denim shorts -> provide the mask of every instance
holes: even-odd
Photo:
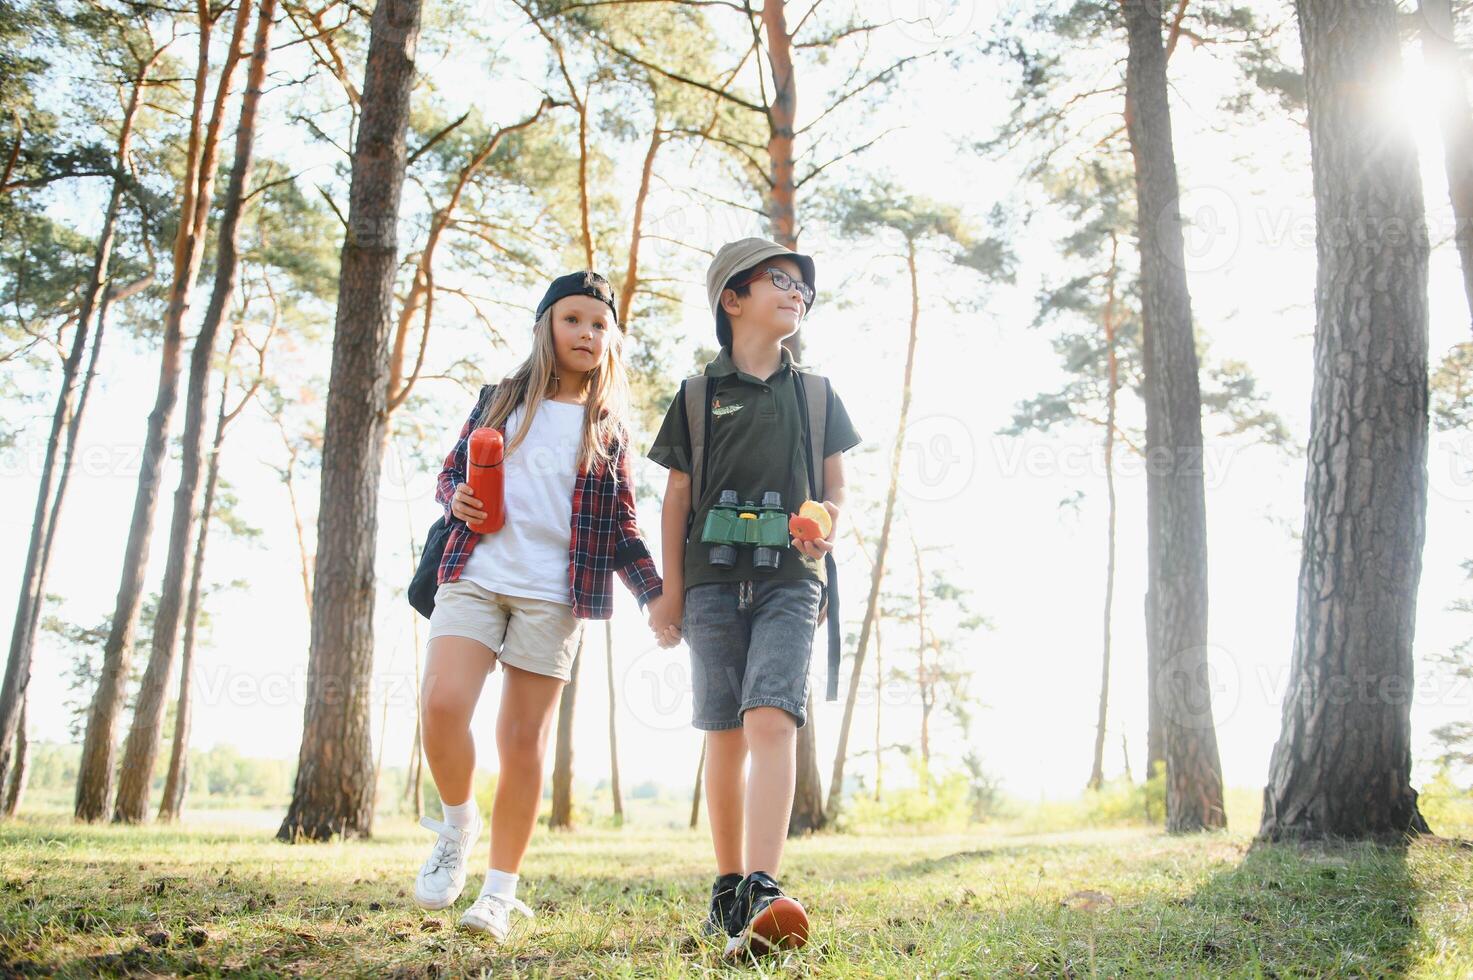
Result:
[[[681,629],[692,654],[693,727],[709,732],[741,727],[743,713],[751,707],[774,706],[787,711],[801,728],[805,723],[809,665],[823,587],[817,580],[803,580],[707,583],[687,588]]]

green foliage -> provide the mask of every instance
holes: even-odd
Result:
[[[1449,828],[1466,827],[1473,825],[1473,786],[1460,785],[1455,781],[1453,768],[1445,764],[1440,767],[1431,779],[1423,783],[1420,789],[1417,802],[1419,810],[1434,832],[1447,836],[1453,833]],[[1473,760],[1465,760],[1465,765],[1473,765]],[[1473,735],[1471,730],[1467,735]]]
[[[918,833],[926,833],[961,830],[977,818],[972,784],[966,771],[953,771],[940,775],[925,768],[918,756],[912,756],[910,764],[914,785],[885,790],[878,801],[868,794],[855,795],[841,812],[841,829]]]

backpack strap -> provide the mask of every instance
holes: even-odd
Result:
[[[709,394],[709,379],[704,373],[687,378],[682,382],[680,396],[681,410],[691,450],[691,506],[687,516],[687,540],[695,518],[695,510],[701,498],[708,454],[711,413]],[[692,416],[701,419],[699,426],[691,426]]]
[[[826,377],[795,370],[796,390],[799,398],[808,449],[807,460],[809,468],[811,498],[821,502],[825,497],[823,462],[823,448],[826,432],[828,391],[829,383]]]
[[[795,393],[799,399],[808,447],[807,459],[811,497],[818,502],[825,499],[823,472],[823,452],[826,430],[829,381],[823,376],[795,370]],[[842,642],[836,560],[830,552],[825,555],[827,621],[828,633],[826,701],[837,701]]]

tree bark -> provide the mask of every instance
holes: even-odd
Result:
[[[1444,161],[1455,224],[1455,241],[1460,257],[1466,301],[1473,317],[1473,110],[1470,105],[1456,38],[1454,16],[1450,0],[1423,0],[1420,4],[1422,46],[1425,59],[1444,75],[1445,90],[1427,93],[1434,104],[1441,106],[1440,121],[1444,147]]]
[[[1297,0],[1306,75],[1317,228],[1315,367],[1305,496],[1306,508],[1294,643],[1280,735],[1272,751],[1259,837],[1266,840],[1348,838],[1394,841],[1429,831],[1411,786],[1410,713],[1414,675],[1413,636],[1425,525],[1428,425],[1428,244],[1416,148],[1405,122],[1390,119],[1368,100],[1378,81],[1401,71],[1396,6],[1388,0]]]
[[[918,634],[917,639],[917,683],[922,709],[919,742],[922,776],[922,789],[929,794],[930,786],[929,774],[930,742],[929,721],[934,700],[934,695],[925,655],[929,645],[928,641],[925,615],[926,607],[926,590],[923,564],[920,550],[912,534],[911,540],[916,574],[916,601]]]
[[[773,90],[767,106],[769,172],[767,194],[767,215],[773,240],[789,249],[797,249],[795,161],[794,156],[797,91],[792,55],[792,39],[787,30],[785,15],[786,0],[771,0],[763,4],[760,14],[761,22],[767,33],[767,51]],[[800,765],[798,780],[800,797],[818,791],[806,785],[810,780],[815,788],[818,782],[816,761],[810,774],[802,768],[803,740],[812,741],[813,736],[799,729]],[[812,827],[790,828],[790,832],[821,827],[823,823],[822,797],[814,797],[804,808],[816,813],[818,823]],[[802,340],[800,331],[783,340],[794,361],[801,361]],[[809,711],[809,725],[814,720]],[[799,811],[795,802],[795,818]]]
[[[22,801],[29,773],[29,741],[26,729],[26,715],[27,699],[23,699],[20,708],[19,721],[14,742],[14,759],[6,778],[0,785],[4,787],[3,800],[0,800],[0,817],[8,819],[15,816]]]
[[[190,566],[201,504],[208,391],[216,338],[235,292],[238,279],[238,231],[252,169],[256,117],[264,83],[276,0],[260,0],[253,48],[249,63],[237,129],[232,166],[217,235],[215,277],[211,296],[192,350],[185,399],[185,425],[181,448],[181,472],[174,498],[164,572],[149,655],[124,749],[113,816],[114,822],[137,823],[147,820],[155,759],[161,738],[165,702],[176,659],[180,619],[192,578]],[[243,26],[250,5],[242,3],[237,22]]]
[[[632,219],[632,227],[625,278],[618,300],[618,323],[627,330],[628,319],[632,305],[632,299],[639,286],[638,262],[642,233],[643,214],[652,181],[654,161],[665,137],[657,117],[643,163],[640,184],[634,203]]]
[[[608,708],[609,714],[608,727],[610,754],[611,791],[614,817],[621,826],[624,819],[624,811],[620,780],[616,711],[617,703],[615,687],[612,620],[605,620],[606,663],[608,687]]]
[[[1101,682],[1092,768],[1087,787],[1091,789],[1100,789],[1104,782],[1103,759],[1108,709],[1112,637],[1112,620],[1116,565],[1117,498],[1113,462],[1116,425],[1118,374],[1115,313],[1118,246],[1118,238],[1112,233],[1112,246],[1103,326],[1107,353],[1107,381],[1104,449],[1107,496],[1107,551],[1105,595],[1103,613]]]
[[[116,167],[89,280],[85,287],[70,350],[62,365],[62,377],[44,457],[4,677],[0,687],[0,786],[8,773],[27,690],[33,656],[35,630],[44,598],[47,567],[73,456],[72,452],[92,379],[104,321],[98,307],[104,305],[108,273],[135,120],[146,78],[162,52],[161,48],[139,63],[123,112],[115,156]],[[91,335],[92,351],[79,398],[73,402],[82,357]],[[90,324],[98,311],[98,327],[94,336]],[[67,434],[64,452],[62,446],[63,428]]]
[[[372,672],[378,486],[387,420],[388,343],[393,324],[393,287],[397,262],[397,221],[406,161],[406,133],[421,9],[420,0],[380,0],[373,12],[362,100],[363,109],[352,165],[349,224],[342,253],[339,296],[326,416],[319,515],[319,548],[312,600],[312,632],[303,735],[292,802],[277,835],[286,842],[372,835],[373,773],[369,708]]]
[[[912,394],[912,382],[917,344],[920,302],[915,242],[907,242],[907,261],[911,298],[911,310],[906,357],[902,377],[901,401],[891,459],[890,470],[880,534],[871,568],[871,581],[865,614],[862,623],[845,701],[827,800],[827,817],[832,818],[838,814],[841,802],[848,743],[869,640],[878,615],[879,601],[898,490],[900,466]]]
[[[581,661],[586,635],[580,631],[579,645],[569,680],[561,691],[555,741],[551,808],[548,829],[572,830],[573,724]]]
[[[702,738],[692,797],[689,826],[692,831],[698,827],[701,800],[703,793],[703,778],[706,755],[706,740]]]
[[[797,249],[794,168],[794,132],[797,92],[791,53],[791,38],[786,29],[785,0],[771,0],[761,9],[761,21],[767,32],[768,56],[774,88],[768,107],[770,176],[767,209],[773,240],[789,249]],[[806,700],[806,724],[797,730],[795,796],[787,834],[794,836],[821,829],[827,824],[816,750],[816,716],[811,692]],[[801,336],[797,331],[782,342],[796,362],[801,359]]]
[[[1179,832],[1225,827],[1221,774],[1207,672],[1208,580],[1199,377],[1179,206],[1179,193],[1170,119],[1160,0],[1124,0],[1128,42],[1126,119],[1135,166],[1140,241],[1147,457],[1149,613],[1147,627],[1154,654],[1152,689],[1158,695],[1167,772],[1167,830]]]
[[[211,448],[203,500],[201,507],[184,622],[179,688],[170,757],[158,818],[161,822],[175,822],[180,818],[188,787],[188,749],[192,718],[191,685],[204,563],[218,481],[221,455],[226,430],[252,397],[264,376],[264,344],[261,350],[261,370],[255,383],[244,394],[234,409],[227,410],[231,363],[243,330],[236,328],[223,361],[220,400]]]
[[[113,791],[116,726],[125,699],[154,517],[167,450],[169,428],[177,400],[184,323],[203,255],[218,156],[219,136],[248,15],[244,8],[238,10],[231,45],[220,74],[209,123],[201,133],[205,91],[209,73],[208,48],[212,25],[208,2],[199,2],[200,40],[183,197],[173,255],[173,276],[164,326],[156,400],[148,419],[137,488],[122,565],[122,573],[96,691],[90,704],[74,802],[74,817],[91,823],[108,817]]]

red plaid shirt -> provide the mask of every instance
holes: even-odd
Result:
[[[662,582],[636,522],[633,488],[627,452],[628,435],[625,431],[615,443],[613,465],[599,464],[594,472],[582,467],[576,477],[573,490],[568,575],[574,616],[584,619],[609,619],[612,615],[612,573],[616,571],[642,607],[662,592]],[[475,408],[467,419],[439,474],[436,498],[444,507],[450,529],[436,579],[440,584],[457,580],[480,536],[451,514],[450,504],[456,485],[466,479],[469,436],[494,386],[483,385]],[[505,425],[498,428],[506,436]]]

